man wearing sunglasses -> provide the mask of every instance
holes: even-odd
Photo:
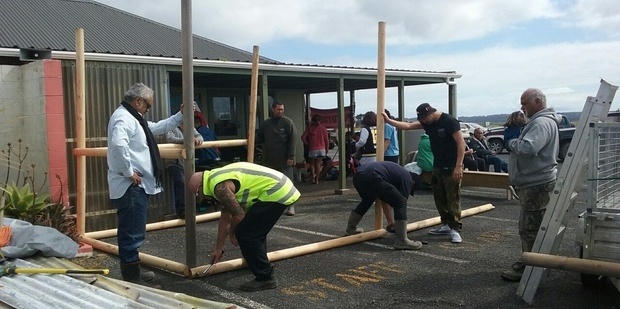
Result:
[[[122,280],[142,284],[153,279],[153,272],[146,272],[141,274],[138,250],[145,239],[148,203],[148,197],[162,191],[161,182],[163,171],[162,162],[154,135],[164,134],[176,128],[183,121],[181,112],[156,123],[147,121],[142,116],[152,108],[154,91],[142,83],[137,83],[129,88],[125,94],[123,100],[110,118],[107,133],[107,155],[109,194],[111,201],[117,210],[118,224],[118,229],[117,233]]]
[[[211,264],[219,262],[223,254],[225,241],[228,235],[232,244],[239,247],[248,266],[256,278],[242,285],[240,290],[249,291],[254,291],[277,288],[277,282],[273,274],[273,267],[270,263],[267,256],[266,237],[287,207],[291,206],[300,198],[300,193],[289,178],[279,171],[256,164],[245,162],[238,162],[207,171],[196,173],[190,178],[189,188],[200,197],[212,197],[222,204],[221,216],[219,223],[215,249],[211,255]]]

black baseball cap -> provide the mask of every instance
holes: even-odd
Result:
[[[418,106],[416,110],[417,114],[417,118],[419,122],[421,120],[423,119],[429,115],[437,111],[436,110],[436,109],[432,107],[429,103],[423,103]]]

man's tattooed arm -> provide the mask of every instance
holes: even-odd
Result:
[[[220,183],[215,186],[214,194],[218,201],[223,205],[222,212],[228,213],[232,216],[243,215],[244,213],[243,209],[240,205],[236,199],[234,192],[235,188],[233,181],[229,180]]]

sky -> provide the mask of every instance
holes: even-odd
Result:
[[[617,86],[620,81],[620,0],[474,0],[461,1],[445,0],[331,0],[277,0],[263,1],[241,0],[193,0],[192,5],[192,26],[194,34],[250,52],[255,44],[259,47],[261,56],[288,63],[364,67],[378,68],[378,36],[379,22],[386,22],[386,45],[385,68],[391,69],[442,71],[455,71],[463,76],[457,80],[457,116],[474,116],[510,113],[520,108],[520,95],[526,88],[540,88],[547,95],[547,105],[561,112],[581,111],[588,96],[596,96],[601,78]],[[181,28],[181,0],[95,0],[101,3],[177,28]],[[405,117],[414,117],[416,105],[426,102],[447,112],[448,90],[447,84],[405,87]],[[356,91],[356,114],[377,109],[377,94],[375,90]],[[336,108],[336,93],[311,96],[311,106],[318,108]],[[397,89],[387,88],[385,94],[385,107],[397,115]],[[611,108],[616,111],[620,107],[618,95]],[[345,102],[350,101],[346,92]]]

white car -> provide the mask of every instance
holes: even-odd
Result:
[[[474,130],[478,128],[482,129],[483,133],[485,133],[489,130],[487,128],[475,123],[470,123],[460,122],[460,129],[465,139],[473,136],[474,132]]]

